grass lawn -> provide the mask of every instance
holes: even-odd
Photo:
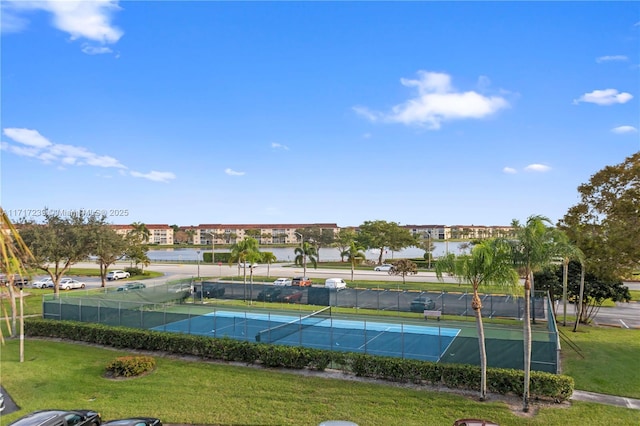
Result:
[[[638,420],[638,411],[580,402],[541,408],[536,414],[526,417],[497,400],[480,403],[471,398],[458,395],[384,384],[306,376],[270,370],[158,357],[156,370],[147,376],[126,380],[110,380],[103,377],[106,364],[116,357],[132,353],[73,343],[26,339],[25,344],[25,362],[18,362],[18,340],[9,340],[2,348],[1,354],[3,386],[23,409],[17,413],[2,416],[5,424],[26,413],[47,407],[74,408],[88,408],[98,410],[106,420],[128,416],[152,415],[161,418],[164,423],[268,425],[316,425],[327,419],[348,419],[360,425],[449,425],[457,418],[468,417],[487,418],[504,425],[565,425],[570,418],[572,424],[607,425],[630,425]]]
[[[580,325],[577,332],[573,332],[573,326],[559,327],[562,332],[578,346],[584,358],[563,343],[562,358],[563,374],[574,377],[576,389],[629,397],[640,399],[640,371],[638,364],[640,353],[640,330],[609,327],[595,327]]]

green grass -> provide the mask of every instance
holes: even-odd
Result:
[[[132,355],[131,353],[73,343],[26,339],[25,344],[25,362],[19,363],[18,340],[8,341],[2,348],[1,356],[3,385],[22,409],[18,413],[3,415],[3,421],[10,422],[19,416],[46,407],[98,409],[106,420],[129,416],[152,415],[161,418],[164,423],[198,424],[315,425],[327,419],[347,419],[362,425],[449,425],[457,418],[468,417],[486,418],[505,425],[565,425],[570,418],[572,424],[607,425],[629,425],[637,421],[638,411],[583,402],[541,409],[534,417],[523,417],[512,412],[506,404],[495,400],[481,403],[471,398],[451,394],[384,384],[295,375],[291,373],[244,367],[158,357],[156,370],[147,376],[126,380],[109,380],[102,377],[106,364],[117,356]]]
[[[578,331],[574,333],[573,325],[565,327],[559,326],[560,330],[572,341],[578,346],[584,358],[564,344],[562,354],[563,373],[574,377],[576,389],[635,398],[640,398],[640,370],[638,366],[638,358],[640,354],[640,330],[606,327],[579,326]]]

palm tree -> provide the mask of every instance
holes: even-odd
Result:
[[[267,264],[267,277],[271,276],[270,275],[270,264],[275,262],[277,261],[277,257],[271,252],[262,252],[261,262]]]
[[[229,264],[238,263],[238,268],[242,265],[244,273],[243,275],[243,279],[245,286],[245,301],[246,299],[246,289],[247,267],[249,263],[249,267],[251,286],[252,291],[253,277],[253,263],[257,262],[261,259],[262,255],[259,250],[258,241],[254,238],[248,237],[234,244],[231,249],[229,260]]]
[[[134,228],[133,229],[130,234],[132,234],[138,238],[142,243],[145,243],[149,241],[151,233],[150,232],[146,225],[146,224],[139,222],[134,222],[130,225]]]
[[[524,377],[523,400],[523,412],[529,412],[529,399],[532,337],[531,330],[531,293],[534,288],[533,273],[542,269],[553,262],[561,250],[558,242],[561,238],[559,232],[551,227],[551,222],[547,217],[539,215],[531,215],[523,227],[516,219],[512,223],[515,233],[516,239],[512,241],[512,255],[515,266],[519,268],[524,278],[524,319],[523,323],[524,333]]]
[[[303,266],[303,276],[306,276],[306,270],[307,260],[311,262],[316,269],[317,267],[317,253],[314,245],[311,244],[304,240],[302,247],[297,247],[294,251],[295,257],[294,261],[295,265]]]
[[[24,320],[23,303],[16,303],[16,297],[22,297],[22,292],[19,292],[15,286],[15,281],[16,276],[21,279],[28,276],[25,265],[35,260],[33,255],[20,236],[17,230],[12,223],[5,211],[0,206],[0,248],[1,256],[0,271],[5,274],[8,280],[8,285],[2,287],[2,291],[7,290],[9,294],[9,298],[11,309],[11,327],[9,327],[9,332],[12,337],[17,333],[17,319],[19,315],[20,327],[20,363],[24,362]],[[8,314],[3,308],[5,315],[5,320],[8,326],[10,325]],[[0,343],[4,344],[4,338],[0,329]],[[18,306],[20,306],[20,311],[18,314]]]
[[[366,258],[366,254],[364,253],[365,247],[360,244],[356,241],[352,241],[349,248],[347,252],[348,259],[351,264],[351,283],[354,279],[354,274],[355,266],[363,262]]]
[[[442,280],[444,273],[453,274],[460,283],[471,283],[473,290],[472,305],[476,318],[480,358],[481,374],[480,400],[485,400],[487,391],[487,361],[484,330],[482,316],[482,302],[478,293],[479,285],[490,284],[504,286],[515,286],[518,282],[518,273],[512,268],[511,247],[507,241],[502,239],[491,239],[482,242],[473,247],[470,254],[464,254],[457,256],[451,253],[436,261],[435,267],[437,279]]]

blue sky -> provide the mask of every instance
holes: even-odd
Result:
[[[311,2],[25,1],[2,1],[1,52],[1,204],[13,219],[38,219],[39,208],[105,210],[111,223],[124,224],[135,222],[193,225],[209,223],[334,223],[347,227],[378,219],[408,224],[505,225],[538,213],[557,221],[579,200],[577,187],[607,165],[617,164],[640,149],[640,3],[634,2]]]

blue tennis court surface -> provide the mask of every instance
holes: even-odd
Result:
[[[195,334],[213,337],[227,337],[241,340],[342,351],[433,361],[439,361],[442,355],[460,332],[461,329],[389,323],[340,319],[321,312],[315,315],[302,316],[261,313],[217,311],[201,316],[195,316],[153,328],[153,330]]]

